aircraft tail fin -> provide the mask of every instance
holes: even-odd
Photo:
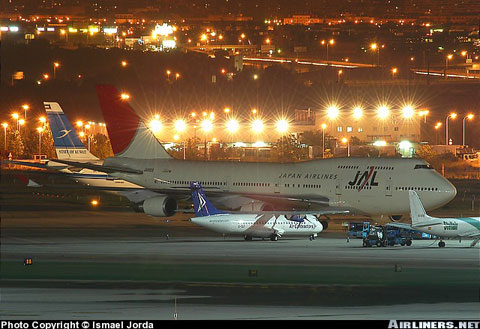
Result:
[[[50,128],[52,132],[57,159],[70,160],[95,161],[100,160],[87,150],[85,146],[80,139],[72,125],[58,103],[54,102],[44,102],[44,106],[47,115]]]
[[[223,214],[226,212],[219,210],[212,205],[206,196],[199,182],[192,182],[190,185],[194,207],[196,217],[201,217],[219,214]]]
[[[42,185],[25,176],[26,175],[17,174],[19,175],[16,175],[25,186],[30,187],[42,187]]]
[[[412,226],[417,226],[423,224],[427,220],[431,217],[427,215],[422,203],[418,195],[415,191],[411,190],[409,192],[410,211],[412,223]]]
[[[110,85],[98,85],[96,88],[112,147],[115,156],[136,158],[141,159],[168,159],[172,158],[151,131],[139,117],[128,103],[128,96],[122,94],[114,87]]]

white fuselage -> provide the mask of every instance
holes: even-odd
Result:
[[[310,205],[310,209],[328,206],[348,210],[354,213],[370,215],[399,215],[409,213],[410,208],[409,203],[408,190],[416,190],[421,197],[426,209],[430,210],[440,207],[453,199],[457,193],[455,187],[433,169],[429,169],[425,161],[418,159],[384,158],[335,158],[296,163],[255,163],[186,161],[171,159],[139,159],[119,157],[105,159],[105,165],[140,170],[144,174],[131,174],[119,173],[114,176],[165,194],[171,192],[189,194],[189,182],[198,180],[207,192],[216,192],[225,195],[240,195],[272,203],[276,200],[284,204],[287,200],[299,201]]]
[[[415,225],[412,225],[413,228],[422,232],[435,235],[442,238],[473,238],[480,237],[480,217],[460,218],[439,218],[427,216],[423,221]]]
[[[228,235],[241,235],[262,238],[268,238],[275,234],[279,236],[315,236],[323,230],[323,225],[312,215],[306,215],[306,219],[302,222],[298,222],[289,220],[283,215],[279,216],[255,214],[219,214],[202,217],[195,217],[191,219],[192,222],[212,231]]]

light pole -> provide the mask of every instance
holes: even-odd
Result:
[[[380,51],[379,45],[376,44],[378,43],[372,43],[370,46],[371,50],[374,50],[372,51],[377,52],[377,65],[379,65],[379,49]]]
[[[44,129],[43,127],[38,127],[37,130],[39,134],[39,146],[38,150],[39,160],[41,160],[41,136]]]
[[[446,80],[448,77],[447,73],[448,67],[448,61],[452,59],[454,57],[452,56],[454,55],[450,54],[446,56],[445,61],[445,73],[444,75]]]
[[[54,75],[54,79],[56,79],[56,69],[61,65],[57,62],[55,62],[53,63]]]
[[[24,109],[24,112],[25,110],[24,117],[25,122],[27,118],[26,119],[27,113],[28,108],[29,110],[29,105],[25,104],[23,106],[22,104],[22,108]]]
[[[455,119],[457,115],[456,113],[451,113],[451,114],[447,116],[446,121],[446,141],[445,145],[448,145],[449,143],[449,118]]]
[[[441,122],[437,122],[435,126],[434,125],[435,131],[436,143],[434,144],[438,145],[438,131],[442,124]]]
[[[8,123],[4,122],[3,124],[2,122],[2,125],[4,129],[4,149],[6,152],[7,146],[7,132],[6,130],[8,126]]]
[[[344,137],[343,139],[342,137],[342,142],[343,144],[347,144],[347,157],[350,157],[350,148],[349,139],[348,139]]]
[[[324,123],[321,125],[322,129],[322,159],[326,158],[325,157],[325,134],[326,124]]]
[[[395,66],[394,69],[393,67],[391,71],[392,73],[392,79],[395,79],[396,74],[398,73],[398,70]]]
[[[18,113],[13,113],[12,116],[16,121],[16,130],[19,131],[19,117]]]
[[[186,157],[185,142],[183,138],[183,132],[185,131],[186,127],[186,123],[184,120],[180,119],[179,119],[175,121],[174,126],[176,132],[180,135],[179,137],[181,138],[183,147],[183,158],[185,161]]]
[[[329,45],[333,45],[335,42],[335,40],[333,39],[331,39],[327,41],[323,40],[321,42],[322,45],[326,45],[326,61],[328,61],[329,55]]]
[[[473,114],[469,114],[463,118],[463,131],[462,129],[463,135],[463,147],[465,147],[466,143],[466,119],[472,120],[474,116]]]

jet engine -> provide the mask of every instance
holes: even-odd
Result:
[[[145,200],[142,205],[141,208],[146,215],[157,217],[169,217],[174,215],[177,208],[177,204],[176,200],[166,195],[150,198]]]
[[[401,220],[402,216],[403,215],[392,215],[388,217],[390,218],[389,219],[393,222],[395,222]]]
[[[321,223],[323,227],[323,231],[327,229],[328,227],[328,222],[326,221],[320,221],[320,223]]]

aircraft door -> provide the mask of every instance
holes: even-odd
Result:
[[[386,181],[385,192],[385,196],[392,196],[392,185],[393,187],[392,177],[387,177]]]
[[[342,189],[341,180],[339,179],[338,178],[335,182],[335,191],[336,195],[340,196],[341,194],[342,196]]]
[[[231,180],[230,176],[227,176],[225,179],[224,193],[225,192],[229,192],[231,187]]]
[[[280,193],[280,189],[281,183],[282,183],[281,178],[280,178],[276,179],[276,180],[274,184],[274,192],[275,194],[279,194]]]

